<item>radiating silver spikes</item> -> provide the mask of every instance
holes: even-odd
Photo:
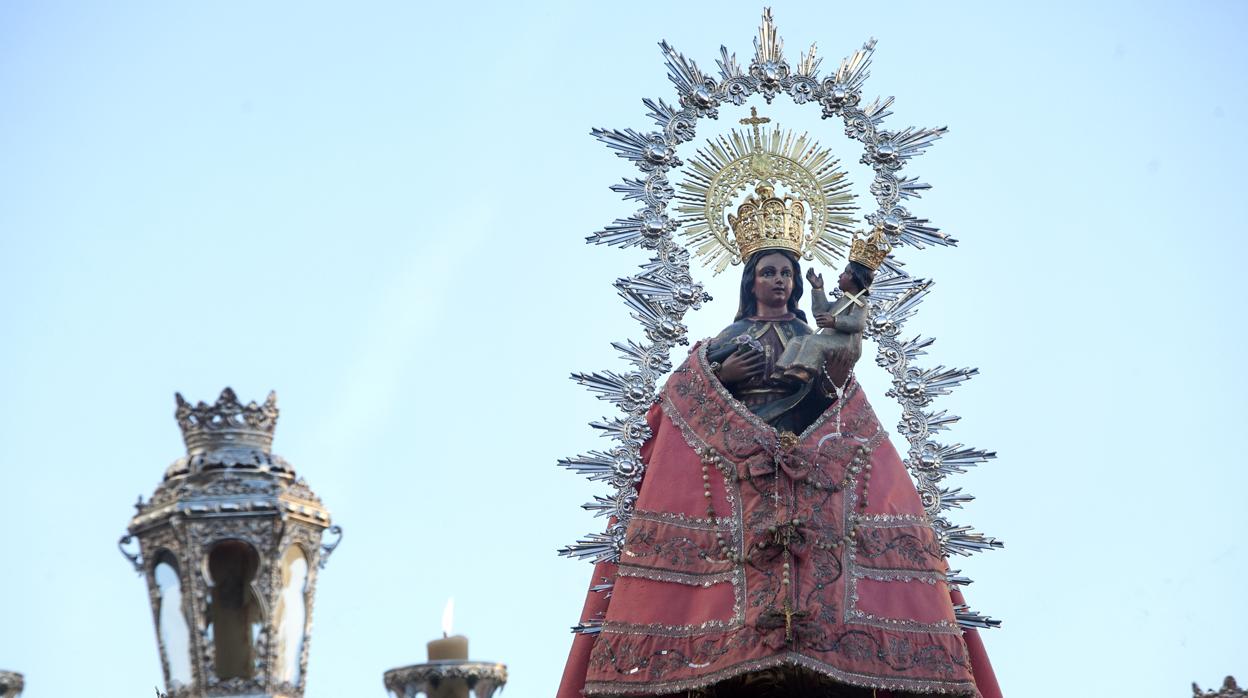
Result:
[[[595,517],[599,517],[608,515],[614,512],[616,508],[614,499],[605,497],[598,495],[594,495],[593,501],[582,505],[583,509],[593,512]]]
[[[621,194],[627,200],[641,200],[647,205],[638,216],[648,212],[656,212],[661,210],[666,202],[674,196],[674,192],[667,179],[657,172],[653,172],[647,178],[624,179],[622,183],[610,186],[611,190]]]
[[[611,185],[610,189],[615,192],[622,194],[625,200],[646,200],[648,196],[647,186],[647,180],[641,178],[631,179],[625,178],[622,184]]]
[[[990,629],[1000,627],[1001,621],[992,618],[971,610],[966,604],[959,604],[954,607],[956,620],[961,627],[969,629]]]
[[[989,537],[975,531],[969,526],[953,526],[943,519],[937,517],[933,522],[945,552],[965,556],[982,551],[1002,548],[1004,544],[994,538]]]
[[[931,188],[929,184],[924,183],[913,177],[898,177],[896,180],[896,185],[898,189],[898,193],[901,198],[919,198],[923,192]]]
[[[612,516],[618,519],[622,517],[631,517],[636,499],[635,495],[624,494],[629,491],[621,487],[612,497],[606,497],[595,495],[592,501],[582,505],[583,509],[593,512],[595,517]]]
[[[651,209],[646,209],[627,218],[616,219],[611,225],[587,238],[588,242],[628,248],[638,246],[648,249],[654,249],[662,236],[675,229],[675,224],[665,215]]]
[[[575,543],[560,549],[558,554],[571,558],[588,560],[595,563],[606,561],[614,561],[618,559],[621,541],[617,540],[618,536],[609,533],[592,533],[584,536]]]
[[[961,570],[953,570],[951,569],[946,571],[946,581],[949,585],[958,587],[965,586],[972,584],[973,580],[968,577],[961,575]]]
[[[995,458],[996,453],[970,448],[966,448],[961,444],[944,446],[935,442],[927,441],[917,451],[916,466],[929,473],[932,480],[939,480],[951,474],[964,473],[971,467]]]
[[[956,245],[957,241],[929,224],[928,220],[915,217],[902,207],[894,207],[885,214],[874,213],[867,216],[868,222],[883,229],[890,242],[895,246],[910,246],[921,250],[931,245],[948,246]]]
[[[938,412],[923,413],[923,418],[927,425],[928,429],[932,433],[946,429],[951,425],[961,420],[959,416],[949,414],[944,409]]]
[[[717,61],[722,78],[721,91],[725,99],[738,106],[743,105],[749,95],[758,90],[758,81],[743,71],[737,62],[735,54],[730,54],[726,47],[720,46],[721,56]]]
[[[879,271],[871,287],[870,296],[874,303],[896,302],[903,295],[927,283],[924,279],[909,276],[894,269],[888,269]]]
[[[817,76],[819,66],[823,59],[816,57],[817,46],[812,43],[809,50],[802,54],[795,72],[781,83],[795,103],[802,104],[817,98],[819,87]]]
[[[927,406],[935,396],[950,394],[953,388],[977,374],[978,370],[973,368],[959,369],[947,369],[941,365],[931,369],[908,368],[899,376],[895,375],[892,390],[887,394],[891,397],[903,398],[913,405],[920,406]]]
[[[572,378],[580,384],[595,393],[599,399],[609,401],[627,410],[631,410],[643,405],[648,406],[653,399],[655,387],[650,372],[633,372],[622,374],[609,371],[590,373],[573,373]]]
[[[917,280],[898,295],[895,300],[873,305],[873,313],[867,328],[867,335],[895,336],[900,330],[901,325],[917,312],[917,307],[929,292],[932,285],[930,280]]]
[[[632,311],[632,317],[643,325],[647,338],[655,342],[663,341],[682,344],[688,344],[685,325],[674,319],[672,314],[657,301],[648,298],[630,289],[619,289],[619,294]]]
[[[582,456],[574,456],[570,458],[560,458],[559,466],[586,477],[593,481],[621,481],[625,483],[635,483],[641,476],[641,460],[627,448],[618,447],[608,451],[591,451]]]
[[[689,108],[678,110],[668,105],[662,100],[652,100],[647,98],[642,101],[650,110],[647,115],[654,120],[657,125],[661,127],[669,142],[679,144],[692,139],[695,133],[696,119],[698,115],[696,110]]]
[[[643,134],[631,129],[620,130],[596,128],[591,130],[591,135],[603,142],[619,156],[635,163],[640,170],[646,172],[680,166],[682,162],[676,157],[674,149],[660,133]]]
[[[922,153],[948,131],[947,127],[923,128],[908,127],[895,134],[880,133],[877,140],[877,151],[885,147],[891,147],[895,156],[895,161],[907,160]],[[887,108],[891,103],[893,98],[889,98],[883,106]]]
[[[600,617],[585,620],[572,627],[572,631],[578,634],[595,635],[601,632],[604,620]]]
[[[939,492],[940,510],[946,510],[952,508],[962,508],[963,504],[973,501],[976,497],[962,492],[962,488],[941,488]]]
[[[623,417],[607,418],[590,423],[590,426],[603,431],[605,436],[616,439],[627,445],[638,449],[651,434],[651,430],[645,421],[644,416],[636,414],[629,414]]]
[[[676,88],[682,106],[693,110],[700,116],[716,118],[718,114],[716,108],[718,104],[717,87],[715,80],[703,74],[694,61],[686,58],[665,41],[659,43],[664,54],[670,80]]]
[[[870,121],[873,126],[879,127],[885,118],[894,113],[888,109],[894,103],[894,97],[877,98],[861,109],[863,115]]]
[[[625,359],[641,369],[650,371],[656,378],[669,372],[673,368],[666,349],[656,350],[655,345],[643,346],[632,340],[623,343],[617,342],[612,343],[613,347],[618,350]]]
[[[808,51],[801,54],[797,69],[796,70],[796,75],[804,77],[813,78],[817,77],[818,70],[823,58],[816,57],[817,49],[816,44],[812,43]]]
[[[826,118],[841,114],[844,109],[855,107],[861,100],[861,87],[869,75],[868,70],[876,41],[871,39],[859,50],[842,60],[835,74],[823,82],[821,103],[823,108],[823,117]]]
[[[684,308],[700,308],[701,304],[710,299],[700,283],[671,278],[660,274],[643,274],[637,276],[619,279],[614,283],[618,291],[638,294],[650,301],[656,301],[663,305],[674,304]]]
[[[783,58],[783,42],[779,37],[769,8],[765,8],[758,36],[755,40],[755,54],[750,69],[750,74],[755,80],[766,101],[770,103],[779,92],[784,82],[789,76],[790,68]]]

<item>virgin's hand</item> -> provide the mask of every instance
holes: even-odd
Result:
[[[822,275],[816,273],[812,267],[807,269],[806,278],[809,283],[810,283],[813,289],[820,289],[824,286]]]
[[[757,375],[761,375],[766,365],[766,358],[764,354],[754,351],[736,351],[723,361],[719,373],[720,381],[726,385],[739,383]]]
[[[820,328],[828,328],[830,329],[835,327],[835,316],[830,313],[821,313],[815,315],[816,325]]]

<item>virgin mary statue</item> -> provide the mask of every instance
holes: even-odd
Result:
[[[618,563],[598,563],[592,585],[614,583],[609,594],[590,591],[582,618],[602,617],[600,631],[576,636],[557,697],[598,696],[904,696],[924,694],[995,697],[1001,695],[979,638],[957,624],[943,555],[910,476],[851,371],[857,352],[831,352],[819,370],[798,377],[775,369],[778,356],[814,333],[798,304],[805,290],[799,262],[802,234],[754,215],[795,205],[760,186],[759,197],[732,222],[744,264],[737,317],[718,336],[695,345],[686,361],[672,373],[647,417],[652,435],[641,450],[646,467]],[[846,297],[863,298],[886,251],[857,239],[839,284]],[[815,317],[819,328],[842,331],[847,315],[827,311]],[[811,285],[822,286],[821,276],[810,274]]]

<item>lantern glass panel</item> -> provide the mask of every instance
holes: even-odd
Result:
[[[208,614],[208,628],[214,653],[214,665],[217,678],[223,680],[233,678],[251,679],[255,677],[258,663],[257,644],[263,621],[262,609],[254,587],[260,557],[250,544],[237,540],[225,540],[214,545],[209,555],[209,573],[212,584]]]
[[[172,555],[165,551],[158,558],[153,575],[159,595],[157,614],[158,621],[157,630],[160,642],[169,670],[170,689],[192,683],[190,655],[190,632],[183,605],[182,590],[179,573]]]
[[[293,545],[286,549],[281,561],[281,593],[276,604],[275,623],[278,635],[276,679],[297,685],[301,682],[300,661],[303,651],[307,613],[306,603],[309,566],[305,555],[299,546]]]

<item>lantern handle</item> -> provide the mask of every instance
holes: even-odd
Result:
[[[118,548],[122,555],[128,559],[134,567],[136,572],[141,574],[143,570],[141,555],[141,551],[129,552],[123,547],[129,544],[133,541],[133,535],[127,534],[119,539],[118,544]]]
[[[331,543],[324,543],[321,547],[322,551],[319,562],[318,567],[324,570],[331,555],[341,542],[343,537],[343,531],[341,525],[333,525],[327,530],[338,537]]]

